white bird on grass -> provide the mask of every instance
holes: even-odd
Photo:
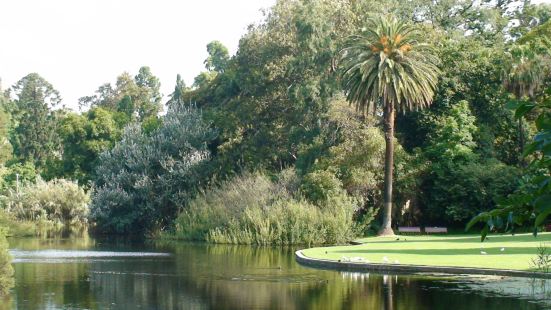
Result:
[[[388,257],[386,256],[385,255],[382,259],[384,263],[388,263],[389,261]]]
[[[487,255],[487,252],[483,251],[479,252],[483,255]]]
[[[500,250],[501,252],[505,251],[505,248],[503,246]]]

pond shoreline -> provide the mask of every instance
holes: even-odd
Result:
[[[309,257],[303,254],[302,250],[295,251],[295,259],[299,264],[311,267],[324,269],[372,272],[390,272],[403,274],[420,273],[435,273],[456,274],[479,275],[505,276],[510,277],[538,278],[543,279],[551,279],[551,273],[546,273],[525,271],[505,269],[482,268],[437,266],[421,265],[372,263],[362,262],[344,262],[333,260],[315,258]]]

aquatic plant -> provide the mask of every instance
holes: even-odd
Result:
[[[538,246],[537,251],[536,257],[531,260],[531,264],[534,270],[539,271],[537,272],[549,273],[551,270],[551,249],[547,244],[543,243]]]

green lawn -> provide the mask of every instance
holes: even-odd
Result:
[[[551,254],[551,233],[542,233],[535,237],[530,234],[508,235],[492,235],[481,244],[479,236],[469,235],[427,236],[413,236],[375,237],[360,239],[361,245],[314,248],[303,250],[304,255],[315,258],[335,260],[346,258],[361,257],[372,263],[383,263],[383,258],[387,256],[388,262],[393,263],[397,260],[402,264],[472,267],[525,270],[532,269],[531,259],[536,257],[537,247],[541,244],[546,244]],[[488,254],[482,254],[481,250]]]

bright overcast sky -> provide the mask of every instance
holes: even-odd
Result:
[[[12,85],[23,76],[31,72],[38,72],[60,91],[66,106],[76,108],[77,98],[92,94],[98,86],[106,82],[114,82],[117,76],[125,70],[135,76],[140,66],[146,65],[151,67],[153,73],[160,78],[162,94],[167,95],[172,91],[177,73],[181,73],[189,86],[195,76],[204,69],[203,61],[206,57],[206,44],[213,40],[219,40],[227,46],[232,54],[236,51],[239,39],[246,31],[247,26],[262,19],[261,9],[272,6],[276,0],[59,0],[0,0],[0,76],[4,89]],[[532,2],[550,2],[551,0],[538,0]]]
[[[206,43],[217,39],[227,46],[232,54],[236,51],[239,39],[246,31],[248,25],[263,19],[261,10],[274,4],[275,0],[123,0],[0,0],[0,38],[2,45],[0,52],[0,76],[4,90],[30,72],[37,72],[61,92],[64,105],[76,109],[78,98],[92,94],[102,83],[113,82],[119,74],[126,70],[134,76],[142,65],[150,66],[153,73],[161,79],[161,92],[166,96],[173,90],[177,73],[181,73],[187,84],[191,84],[195,76],[204,69],[203,62],[206,57]]]

